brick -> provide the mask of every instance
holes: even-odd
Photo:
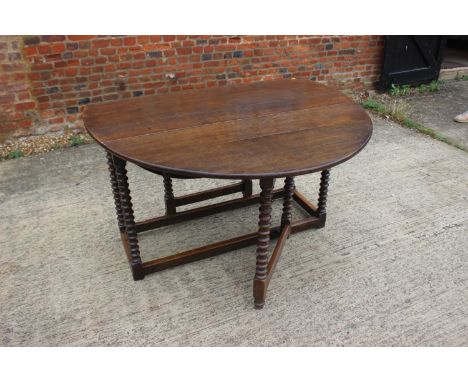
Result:
[[[51,118],[49,121],[49,123],[54,124],[59,124],[64,123],[65,119],[62,117],[57,117],[55,118]]]
[[[101,65],[107,62],[107,57],[96,57],[95,62],[96,64]]]
[[[79,108],[75,106],[71,107],[67,107],[66,110],[68,114],[74,114],[79,112]]]
[[[71,43],[67,43],[66,45],[66,49],[69,50],[77,50],[79,48],[79,44],[75,42]]]
[[[54,61],[59,60],[63,57],[61,55],[57,53],[58,54],[50,54],[43,57],[47,60],[45,61]]]
[[[46,90],[47,93],[50,94],[59,92],[59,88],[55,86],[56,87],[51,87]]]
[[[18,40],[14,40],[10,42],[11,49],[14,50],[18,50],[20,46],[20,44]]]
[[[137,62],[133,62],[132,65],[133,68],[140,68],[144,67],[144,61],[135,61]]]
[[[110,45],[113,47],[119,47],[123,45],[123,40],[120,38],[114,38],[110,40]]]
[[[15,99],[15,98],[14,94],[6,94],[4,95],[0,95],[0,104],[4,105],[6,104],[13,103]]]
[[[32,126],[32,121],[29,119],[25,119],[27,120],[23,120],[18,122],[18,126],[21,128],[28,128]]]
[[[146,53],[144,52],[139,52],[133,55],[133,59],[138,60],[145,59],[146,55]]]
[[[45,35],[43,36],[42,37],[42,41],[49,42],[56,42],[63,41],[65,40],[65,36],[61,35]]]
[[[40,43],[40,39],[39,36],[27,36],[23,38],[23,41],[24,45],[28,46],[29,45],[36,45]]]
[[[69,40],[74,41],[83,41],[90,40],[96,38],[96,36],[94,35],[69,35],[68,38]]]
[[[100,49],[100,54],[105,55],[112,55],[116,54],[116,49],[114,48],[103,48],[105,49]]]
[[[31,99],[31,95],[30,92],[26,91],[22,92],[21,92],[16,95],[18,100],[21,101],[29,100]]]
[[[80,64],[79,60],[75,59],[71,60],[69,60],[67,61],[67,65],[68,67],[79,66],[79,62]]]
[[[159,58],[163,56],[162,51],[149,51],[151,52],[147,52],[148,57],[157,58]]]
[[[87,59],[83,59],[80,61],[81,65],[87,66],[94,65],[95,61],[94,59],[90,58],[85,58]]]
[[[20,82],[18,83],[8,84],[6,88],[8,93],[9,92],[14,93],[18,93],[29,90],[29,84],[25,82]]]
[[[210,67],[216,67],[220,65],[220,62],[218,61],[207,61],[203,63],[203,67],[205,68]]]
[[[149,36],[147,35],[143,35],[145,36],[137,36],[137,43],[141,44],[145,44],[149,42],[150,40]]]
[[[84,98],[83,98],[78,101],[79,106],[80,105],[84,105],[90,103],[90,98],[88,97]]]
[[[38,53],[37,48],[37,46],[25,46],[23,49],[23,54],[24,52],[25,56],[32,56],[37,54]],[[1,57],[0,59],[1,61]]]
[[[118,94],[107,94],[103,96],[104,100],[109,100],[107,101],[113,100],[117,100],[119,98]]]
[[[131,46],[136,44],[136,38],[134,37],[125,37],[123,40],[125,46]]]
[[[51,51],[54,53],[60,53],[65,51],[65,44],[55,44],[51,46]]]
[[[97,39],[93,41],[92,42],[92,46],[98,48],[105,48],[109,46],[110,44],[110,40],[104,39],[106,40],[101,39]]]
[[[51,45],[40,45],[37,47],[37,51],[40,53],[38,54],[49,54],[53,51],[52,50],[50,46]]]
[[[21,60],[22,57],[20,53],[18,52],[14,52],[12,53],[8,53],[8,60],[11,61],[17,61]]]
[[[15,106],[15,109],[19,111],[30,110],[35,108],[35,102],[25,102],[21,103],[17,103]]]
[[[192,53],[192,48],[191,48],[185,47],[187,48],[176,48],[176,51],[178,55],[187,55]]]
[[[355,54],[355,49],[346,49],[338,51],[338,54],[343,55],[351,55]]]

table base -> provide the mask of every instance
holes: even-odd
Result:
[[[257,253],[256,270],[253,285],[254,305],[258,308],[263,307],[268,286],[285,243],[290,234],[309,229],[324,227],[326,219],[326,204],[329,175],[329,170],[322,171],[317,207],[308,201],[295,187],[293,177],[286,178],[284,187],[280,189],[273,189],[275,179],[269,178],[260,179],[261,194],[252,194],[252,180],[244,180],[235,184],[179,197],[174,197],[171,174],[163,173],[164,182],[166,214],[139,222],[135,222],[126,169],[126,161],[108,152],[107,157],[121,238],[130,264],[134,280],[141,280],[148,274],[186,263],[199,260],[251,245],[257,244]],[[138,233],[188,220],[242,207],[258,203],[260,201],[259,226],[258,231],[150,261],[142,262],[138,242]],[[175,211],[177,207],[242,191],[242,197],[180,212]],[[271,209],[272,199],[283,198],[283,208],[280,226],[271,227]],[[291,221],[292,206],[293,200],[310,216],[296,221]],[[268,257],[270,240],[278,238],[272,254]]]

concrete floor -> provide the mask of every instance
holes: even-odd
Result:
[[[105,346],[110,345],[173,346],[177,345],[340,346],[467,346],[468,339],[468,156],[465,152],[380,119],[374,119],[375,131],[370,143],[358,156],[332,170],[329,198],[327,227],[296,234],[287,242],[271,283],[265,309],[254,310],[251,293],[255,256],[252,247],[154,274],[137,283],[132,280],[118,235],[104,152],[95,144],[0,163],[0,252],[0,346]],[[205,218],[142,235],[141,248],[146,259],[256,229],[257,209],[253,207]],[[131,165],[129,172],[137,218],[162,213],[162,180]],[[174,183],[177,194],[226,183],[222,181],[186,180]],[[316,198],[318,177],[314,174],[297,178],[298,188],[311,199]],[[280,201],[275,204],[275,220],[280,216]]]
[[[441,133],[468,148],[468,123],[458,123],[453,120],[455,116],[468,110],[468,81],[446,80],[440,87],[439,92],[413,95],[404,99],[409,105],[408,114],[411,118],[427,127],[431,128]]]

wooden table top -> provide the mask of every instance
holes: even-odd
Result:
[[[236,179],[293,176],[309,173],[332,167],[354,156],[366,145],[372,135],[372,123],[365,111],[357,104],[339,92],[316,82],[305,80],[278,80],[134,98],[107,103],[87,105],[84,112],[84,124],[91,136],[109,151],[122,158],[154,171],[192,177],[223,178]]]

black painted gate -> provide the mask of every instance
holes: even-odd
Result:
[[[415,85],[429,82],[438,78],[442,59],[443,50],[445,46],[446,40],[443,36],[386,36],[383,63],[379,85],[378,86],[380,90],[388,90],[392,85],[402,85],[406,84]]]

